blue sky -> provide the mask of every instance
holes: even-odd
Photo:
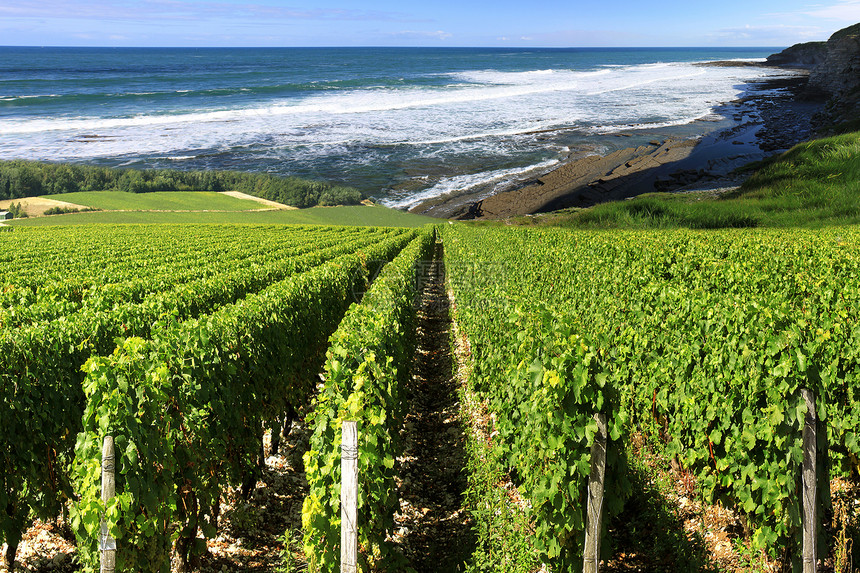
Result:
[[[860,20],[860,0],[727,0],[703,2],[696,0],[666,0],[655,2],[636,0],[422,0],[414,3],[395,0],[251,0],[247,2],[236,0],[98,0],[83,3],[52,0],[3,0],[0,4],[0,45],[139,46],[483,46],[575,47],[596,46],[785,46],[802,41],[823,40],[835,31]]]

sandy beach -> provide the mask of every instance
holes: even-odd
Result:
[[[743,177],[732,172],[739,167],[790,147],[808,138],[812,134],[811,119],[823,103],[795,97],[803,92],[808,78],[804,74],[756,83],[744,98],[719,106],[714,113],[726,119],[728,127],[713,131],[712,120],[702,120],[687,126],[688,136],[649,140],[645,143],[618,149],[601,156],[587,149],[574,151],[566,161],[537,177],[522,182],[514,188],[486,197],[475,195],[442,196],[413,207],[410,212],[451,219],[498,219],[574,207],[588,207],[601,202],[619,200],[651,192],[687,191],[694,189],[732,188],[742,183]],[[647,132],[616,134],[620,141],[647,138]],[[738,66],[739,62],[725,62],[729,66]]]

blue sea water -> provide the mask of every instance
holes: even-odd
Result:
[[[119,166],[260,171],[313,178],[352,185],[391,206],[406,207],[439,194],[477,189],[497,190],[525,175],[546,169],[579,149],[600,151],[610,135],[622,132],[670,133],[714,113],[718,106],[743,94],[749,82],[784,72],[752,67],[701,67],[694,62],[762,59],[780,48],[666,49],[337,48],[229,49],[28,48],[0,47],[0,159],[33,159]]]

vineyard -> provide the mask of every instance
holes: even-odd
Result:
[[[857,397],[860,290],[857,230],[849,229],[820,231],[620,232],[606,233],[551,230],[470,229],[446,227],[446,256],[452,261],[474,261],[448,271],[457,306],[456,319],[469,338],[474,366],[472,384],[496,417],[503,470],[515,472],[521,492],[530,501],[536,550],[555,570],[572,571],[581,566],[585,519],[585,492],[597,411],[607,415],[610,441],[607,459],[606,508],[610,515],[619,513],[629,492],[625,443],[633,431],[654,435],[665,444],[666,455],[693,474],[706,499],[727,504],[747,516],[754,547],[776,556],[800,556],[801,497],[799,488],[805,406],[800,390],[808,387],[817,397],[820,457],[818,481],[822,504],[829,504],[828,477],[858,477],[860,407]]]
[[[860,372],[860,234],[854,229],[610,232],[445,225],[436,230],[295,226],[148,226],[21,228],[0,234],[0,468],[0,536],[9,562],[31,520],[68,513],[84,569],[97,570],[101,521],[117,541],[117,571],[170,571],[171,559],[186,571],[219,530],[218,503],[226,489],[257,483],[264,430],[281,427],[301,409],[312,437],[303,462],[309,489],[302,511],[305,553],[310,571],[339,571],[341,423],[358,421],[358,536],[361,570],[403,570],[407,565],[393,537],[405,416],[410,410],[407,386],[417,345],[417,298],[437,239],[443,246],[452,308],[469,373],[466,384],[486,410],[493,455],[481,461],[509,479],[523,500],[527,549],[553,572],[582,570],[587,493],[599,413],[607,420],[605,511],[609,517],[618,515],[630,498],[630,441],[638,435],[660,443],[660,454],[692,478],[703,500],[732,507],[744,516],[753,548],[775,559],[797,559],[801,542],[801,473],[805,403],[800,390],[811,389],[817,399],[819,504],[828,512],[830,478],[858,479],[860,410],[854,386]],[[100,493],[102,439],[110,434],[116,443],[117,496],[105,504]],[[480,500],[470,499],[478,555],[502,555],[493,536]],[[510,562],[483,562],[468,570],[518,571]],[[822,531],[823,554],[834,542]]]
[[[172,537],[179,536],[183,562],[187,561],[199,529],[212,536],[214,521],[207,513],[225,485],[240,483],[255,472],[264,422],[277,422],[290,408],[307,402],[324,363],[328,340],[349,305],[365,290],[369,278],[420,234],[399,229],[294,227],[180,227],[65,228],[49,232],[21,230],[0,235],[3,246],[2,382],[0,430],[0,467],[4,468],[0,493],[0,529],[10,562],[30,516],[53,517],[69,506],[80,553],[86,563],[97,563],[99,519],[105,515],[112,535],[121,540],[116,565],[127,570],[168,571]],[[114,435],[117,449],[118,496],[105,508],[99,498],[100,437]]]

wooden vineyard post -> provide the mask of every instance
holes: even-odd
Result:
[[[598,427],[591,450],[591,466],[588,489],[587,510],[587,521],[586,525],[583,573],[598,573],[600,558],[600,540],[602,525],[607,439],[607,425],[605,413],[596,413],[595,417]]]
[[[103,443],[102,460],[102,490],[101,495],[103,503],[107,504],[115,496],[115,467],[114,440],[112,436],[106,436]],[[109,533],[106,521],[103,516],[101,523],[99,542],[99,547],[101,555],[100,573],[115,573],[116,545],[115,539]]]
[[[357,508],[358,452],[357,427],[355,421],[344,421],[342,427],[341,464],[341,473],[342,477],[341,494],[341,573],[357,573]]]
[[[813,391],[801,388],[801,394],[806,404],[807,411],[803,431],[803,463],[802,470],[803,492],[802,498],[803,506],[803,573],[815,573],[817,566],[817,544],[816,539],[817,519],[816,448],[816,421],[815,398]]]

